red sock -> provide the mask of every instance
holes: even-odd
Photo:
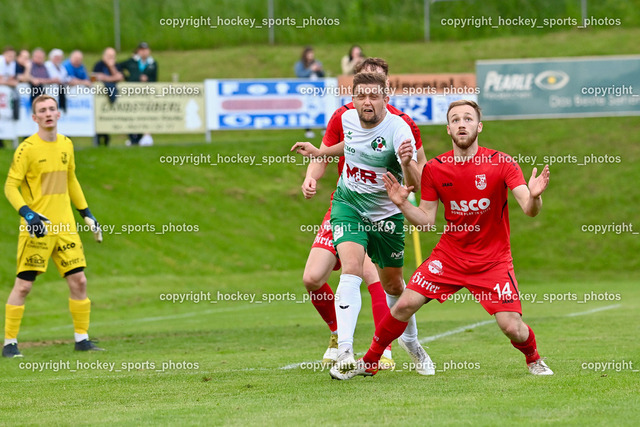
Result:
[[[332,333],[337,330],[337,325],[334,301],[334,294],[327,282],[322,287],[314,291],[309,291],[311,301],[314,306],[320,315],[327,324]]]
[[[407,326],[408,322],[403,322],[398,320],[389,313],[383,318],[380,324],[376,327],[376,331],[370,348],[363,358],[364,362],[372,366],[376,366],[381,356],[388,345],[403,333]]]
[[[537,348],[534,331],[527,325],[529,331],[529,335],[526,341],[519,343],[512,341],[511,340],[511,344],[525,355],[527,364],[534,362],[540,358],[540,357],[537,351]]]
[[[372,304],[372,311],[374,320],[374,324],[377,328],[385,316],[389,313],[389,309],[387,304],[386,295],[384,291],[380,282],[376,282],[369,285],[368,290],[371,296]]]

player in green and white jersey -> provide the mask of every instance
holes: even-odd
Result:
[[[342,263],[342,272],[335,296],[335,304],[338,327],[338,359],[334,368],[343,372],[355,366],[353,351],[353,337],[361,303],[360,287],[364,257],[368,254],[377,267],[384,290],[395,303],[405,287],[402,272],[404,257],[404,217],[395,204],[389,199],[381,176],[390,171],[401,182],[405,180],[409,188],[419,188],[420,179],[414,138],[410,128],[402,118],[388,113],[386,106],[388,99],[385,75],[377,73],[361,73],[354,76],[353,89],[354,110],[350,110],[341,115],[345,138],[343,150],[346,162],[335,193],[332,207],[331,220],[335,245]],[[425,376],[435,372],[429,357],[418,342],[415,318],[412,318],[399,342],[421,369],[417,371]],[[299,143],[293,147],[302,155],[319,156],[342,154],[342,144],[332,147],[321,146],[319,150],[309,144]]]

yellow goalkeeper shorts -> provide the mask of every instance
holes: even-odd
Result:
[[[86,267],[86,262],[81,240],[78,234],[61,233],[59,234],[48,234],[40,238],[31,237],[25,233],[20,233],[18,242],[17,265],[17,273],[25,271],[33,271],[44,272],[46,271],[49,258],[52,258],[62,278],[69,271],[81,267]]]

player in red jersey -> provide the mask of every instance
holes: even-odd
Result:
[[[507,200],[507,186],[526,215],[533,217],[539,213],[542,205],[541,195],[548,185],[550,173],[546,164],[539,177],[535,167],[527,185],[519,165],[508,155],[478,145],[477,135],[482,131],[479,106],[473,101],[462,100],[451,103],[447,115],[448,121],[447,130],[453,141],[453,150],[430,160],[422,171],[421,205],[417,208],[406,200],[411,188],[402,187],[389,173],[385,177],[385,186],[390,197],[412,224],[421,227],[430,227],[434,224],[439,200],[444,203],[447,228],[428,259],[417,269],[399,300],[376,330],[370,349],[357,363],[356,368],[346,373],[332,370],[331,377],[338,379],[349,379],[357,375],[373,375],[377,370],[377,362],[382,349],[401,334],[407,324],[406,320],[422,306],[433,299],[443,302],[460,289],[467,288],[490,315],[494,315],[499,326],[515,348],[524,354],[530,372],[535,375],[554,375],[538,354],[535,336],[531,328],[523,322],[518,286],[514,273],[509,238],[510,233]]]
[[[331,331],[330,343],[323,357],[323,363],[331,364],[336,361],[338,354],[337,327],[333,291],[327,282],[331,272],[339,270],[341,266],[333,241],[330,222],[331,209],[330,205],[310,251],[303,275],[303,282],[310,296],[310,300]],[[371,295],[374,324],[378,324],[389,311],[388,303],[395,303],[397,296],[387,296],[382,288],[376,267],[366,255],[363,267],[363,278]],[[341,117],[347,111],[354,108],[353,101],[336,110],[329,121],[322,145],[335,146],[344,141],[344,135]],[[302,186],[302,191],[305,198],[311,198],[316,194],[317,182],[325,173],[328,161],[313,161],[308,166],[306,176]],[[387,105],[388,112],[401,117],[410,127],[416,143],[418,166],[421,170],[426,161],[419,128],[410,117],[391,105]],[[388,64],[381,58],[368,58],[356,67],[356,74],[362,72],[373,72],[382,73],[388,76]],[[391,348],[389,344],[382,357],[380,366],[386,368],[393,367]],[[338,177],[342,174],[345,157],[341,155],[338,162]]]

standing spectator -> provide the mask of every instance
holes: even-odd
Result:
[[[111,103],[115,103],[117,94],[116,82],[124,80],[124,76],[118,69],[116,65],[116,53],[115,49],[111,47],[107,47],[103,52],[102,59],[95,64],[93,68],[93,75],[98,82],[103,82],[108,91],[108,96]],[[110,139],[110,134],[96,134],[94,141],[94,145],[100,145],[103,140],[105,146],[108,146]]]
[[[64,55],[63,50],[55,48],[51,50],[49,54],[49,61],[44,63],[50,78],[56,79],[59,81],[58,92],[58,99],[59,109],[66,113],[66,91],[64,88],[68,85],[70,78],[66,69],[63,65]]]
[[[151,54],[149,45],[145,42],[141,42],[137,47],[133,56],[118,65],[128,82],[156,82],[158,68],[157,64]],[[150,134],[129,134],[129,140],[132,145],[153,145],[153,140]]]
[[[87,73],[87,71],[83,63],[83,53],[79,50],[74,50],[70,55],[69,59],[65,60],[63,64],[67,72],[70,79],[69,85],[78,85],[91,86],[91,82]]]
[[[18,54],[16,58],[16,79],[20,82],[30,82],[31,78],[31,56],[29,50],[25,49],[21,49]]]
[[[359,45],[353,45],[349,51],[349,54],[344,56],[341,60],[341,65],[343,75],[351,75],[355,74],[355,67],[361,62],[365,59],[365,58]]]
[[[37,48],[32,51],[31,74],[30,82],[31,84],[31,104],[35,98],[40,95],[45,94],[45,85],[52,84],[59,84],[60,80],[56,78],[52,78],[49,74],[47,67],[45,65],[45,59],[46,55],[44,50],[41,48]]]
[[[300,60],[294,64],[294,69],[295,73],[298,78],[309,78],[313,80],[319,78],[324,77],[325,73],[321,62],[315,59],[314,49],[308,45],[303,51]],[[311,138],[315,137],[315,133],[308,127],[305,131],[305,138]]]
[[[300,60],[295,64],[294,68],[296,76],[300,78],[312,78],[310,79],[320,78],[325,76],[322,63],[314,58],[315,56],[313,48],[307,45],[304,49]]]
[[[14,87],[16,86],[18,82],[16,78],[16,61],[15,63],[16,54],[15,50],[12,46],[8,46],[3,49],[3,53],[0,57],[0,85],[6,85]]]
[[[3,49],[3,53],[0,57],[0,85],[6,85],[15,88],[18,82],[15,77],[16,73],[15,51],[13,47],[7,46]],[[14,107],[13,114],[15,118],[15,112],[14,100],[17,100],[17,95],[15,92],[11,97],[12,106]],[[4,142],[0,139],[0,148],[4,148]]]

